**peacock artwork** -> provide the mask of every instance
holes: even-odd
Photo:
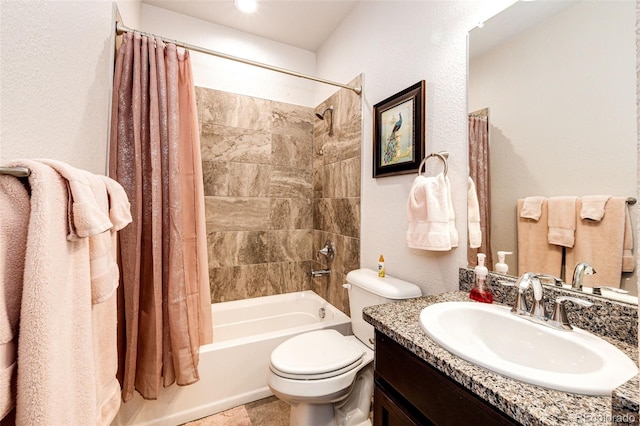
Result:
[[[414,107],[414,102],[412,98],[387,110],[382,113],[381,150],[381,166],[385,166],[414,161],[414,154],[413,150],[414,142],[413,127]]]

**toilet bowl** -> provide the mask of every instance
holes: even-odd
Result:
[[[312,425],[317,426],[348,425],[370,425],[369,418],[370,401],[373,389],[373,351],[353,336],[345,336],[332,329],[325,329],[299,335],[285,342],[273,351],[268,374],[268,385],[277,397],[291,405],[291,413],[290,424],[298,426]]]
[[[345,336],[332,329],[319,330],[298,335],[282,343],[272,352],[267,377],[268,386],[276,396],[291,405],[290,426],[371,426],[369,417],[373,392],[373,334],[373,327],[362,320],[362,309],[368,306],[421,296],[421,291],[416,285],[388,276],[381,279],[374,270],[360,269],[347,274],[347,283],[342,286],[349,290],[350,310],[354,335]]]

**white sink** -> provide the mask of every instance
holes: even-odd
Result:
[[[639,371],[634,362],[619,349],[602,339],[575,327],[570,331],[558,330],[534,323],[511,313],[508,307],[490,304],[466,302],[443,302],[426,307],[420,314],[420,324],[427,336],[454,354],[468,361],[508,377],[532,384],[567,392],[589,395],[610,395],[611,391],[636,375]]]

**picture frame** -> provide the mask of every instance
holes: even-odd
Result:
[[[374,105],[373,158],[373,174],[374,178],[417,172],[425,153],[424,131],[425,127],[425,81],[423,80]]]

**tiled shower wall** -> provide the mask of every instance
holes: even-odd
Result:
[[[211,295],[213,303],[312,289],[348,314],[348,305],[345,291],[341,288],[346,272],[359,266],[360,127],[361,123],[360,97],[342,89],[324,103],[334,105],[334,137],[328,137],[328,122],[318,120],[311,108],[202,88],[196,88],[201,135]],[[327,238],[333,238],[337,248],[337,255],[331,266],[332,276],[311,279],[310,269],[323,267],[316,253]]]
[[[329,122],[315,120],[314,151],[313,155],[314,167],[313,189],[314,195],[313,246],[313,269],[328,266],[333,270],[330,276],[313,279],[312,289],[348,315],[348,293],[342,286],[346,281],[346,273],[360,266],[360,203],[362,114],[361,97],[351,90],[341,89],[315,109],[320,113],[327,107],[333,105],[333,136],[328,136]],[[325,257],[317,253],[327,240],[333,241],[336,246],[336,256],[333,262],[327,263]],[[362,75],[347,83],[352,86],[362,87]]]

